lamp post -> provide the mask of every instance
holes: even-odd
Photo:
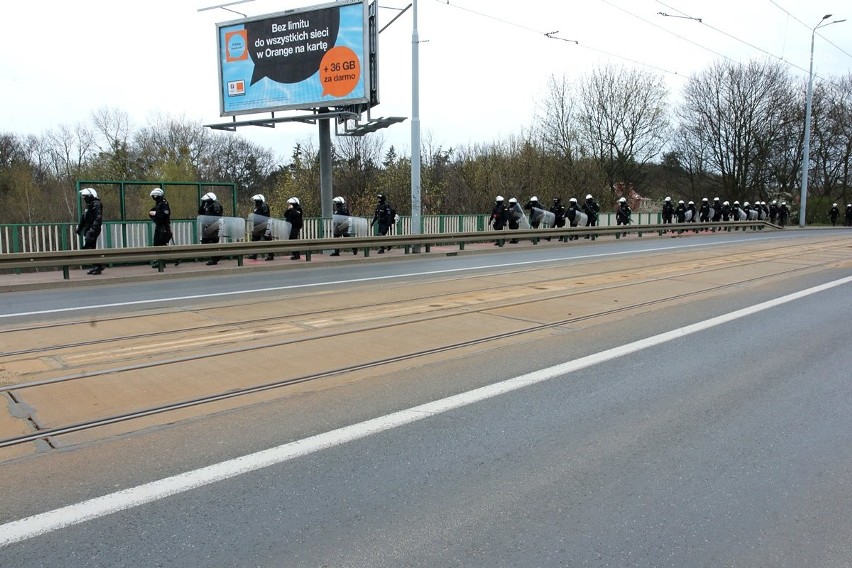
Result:
[[[845,19],[827,22],[825,21],[833,15],[827,13],[812,30],[810,56],[809,78],[806,99],[805,127],[804,132],[802,173],[800,203],[799,228],[805,228],[809,166],[810,136],[810,128],[812,109],[813,79],[813,61],[815,33],[817,29],[836,23],[844,22]]]
[[[417,0],[412,0],[413,10],[412,55],[412,108],[411,131],[411,234],[421,234],[421,150],[419,104],[419,53],[418,8]]]

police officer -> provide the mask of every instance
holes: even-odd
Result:
[[[164,191],[160,188],[155,188],[150,192],[150,196],[154,201],[154,205],[149,211],[149,216],[154,223],[153,244],[156,247],[167,246],[172,238],[172,233],[170,223],[170,207],[168,202],[164,196]],[[159,264],[156,260],[151,263],[153,268],[158,268]]]
[[[91,188],[85,188],[80,190],[80,194],[85,204],[76,232],[83,240],[82,249],[95,249],[97,244],[97,240],[101,232],[103,217],[102,208],[102,204],[95,189]],[[98,275],[103,272],[104,266],[100,264],[96,264],[86,273],[89,275]]]
[[[671,224],[674,214],[674,207],[672,203],[671,197],[667,196],[664,201],[662,208],[661,215],[663,224]]]
[[[272,241],[271,230],[269,223],[269,218],[271,217],[270,208],[265,199],[265,195],[257,194],[251,197],[253,202],[252,219],[252,227],[251,242],[264,241]],[[273,253],[268,253],[265,258],[266,261],[271,261],[275,258]],[[254,260],[258,257],[255,253],[247,258]]]
[[[530,212],[530,224],[531,228],[536,229],[540,227],[542,216],[541,212],[543,208],[540,203],[537,196],[532,196],[524,206],[524,209],[528,209]],[[534,211],[537,209],[539,210],[538,212]]]
[[[717,222],[721,221],[722,215],[722,205],[719,197],[714,197],[712,207],[712,214],[711,219],[713,222]]]
[[[388,234],[390,227],[394,221],[393,216],[394,218],[393,210],[387,202],[386,197],[382,194],[378,194],[377,197],[378,202],[375,209],[373,218],[371,222],[371,228],[378,222],[378,231],[379,235],[384,236]],[[379,247],[378,254],[383,254],[386,250],[390,250],[391,247],[383,247]]]
[[[769,216],[771,224],[775,224],[778,214],[778,207],[777,200],[773,200],[769,206]]]
[[[852,227],[852,204],[847,204],[845,211],[845,225],[849,227]]]
[[[285,220],[289,222],[291,227],[289,237],[290,240],[297,240],[303,227],[303,211],[299,199],[295,197],[288,198],[288,208],[285,212],[284,216]],[[300,253],[297,251],[290,256],[290,260],[300,260]]]
[[[202,217],[201,228],[201,244],[213,244],[219,242],[219,221],[223,215],[223,208],[217,200],[217,196],[213,192],[208,192],[202,196],[200,205],[198,209],[198,215]],[[213,257],[205,264],[210,265],[217,265],[221,257]]]
[[[675,216],[677,223],[684,223],[686,220],[686,216],[687,208],[683,200],[679,200],[676,208],[675,209]]]
[[[497,195],[495,200],[489,220],[489,224],[495,231],[499,231],[503,230],[508,221],[508,211],[506,205],[505,205],[503,196]],[[503,242],[501,239],[494,242],[494,246],[500,246]]]
[[[789,216],[789,210],[785,201],[782,201],[778,208],[778,222],[779,226],[784,227],[786,226]]]
[[[833,203],[831,208],[829,212],[829,218],[832,224],[832,226],[836,226],[836,223],[840,212],[837,203]]]
[[[338,196],[333,199],[333,238],[347,237],[351,229],[349,225],[349,220],[350,212],[343,197]],[[335,249],[330,256],[340,256],[340,249]],[[357,255],[358,249],[353,247],[352,251],[354,255]]]
[[[554,214],[554,226],[557,228],[563,228],[566,223],[565,216],[566,210],[559,197],[553,199],[553,204],[550,209],[550,212]],[[559,239],[560,242],[567,240],[563,235]]]
[[[508,225],[510,230],[518,230],[520,227],[520,219],[523,215],[523,211],[518,203],[517,199],[513,197],[509,199],[507,210],[508,218]],[[519,242],[519,240],[514,238],[509,241],[510,244],[515,244]]]
[[[587,194],[585,200],[583,207],[583,212],[588,216],[586,226],[598,226],[598,218],[600,207],[591,194]]]
[[[704,197],[702,200],[699,210],[699,220],[703,223],[710,222],[710,206],[708,198]]]
[[[698,216],[696,207],[694,201],[690,200],[687,205],[686,210],[692,214],[687,216],[689,217],[688,222],[696,222]]]
[[[568,206],[566,210],[566,218],[569,222],[571,227],[577,227],[579,222],[579,218],[580,210],[577,199],[572,197],[569,200]],[[570,235],[567,240],[576,240],[580,238],[575,235]]]
[[[629,206],[625,197],[621,197],[618,201],[618,208],[616,212],[616,219],[617,225],[626,225],[630,224],[632,211]],[[622,233],[622,236],[626,237],[627,233]]]

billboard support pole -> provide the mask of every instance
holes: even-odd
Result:
[[[323,218],[332,218],[332,195],[333,191],[332,174],[332,149],[330,119],[326,118],[322,118],[317,121],[319,126],[319,147],[320,169],[320,184],[321,214]],[[329,110],[323,107],[320,111],[320,115]]]

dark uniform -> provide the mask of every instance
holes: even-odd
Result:
[[[557,228],[562,228],[565,226],[566,222],[565,218],[566,210],[562,203],[560,198],[554,198],[552,207],[550,208],[550,212],[554,214],[554,226]],[[565,236],[559,238],[560,241],[565,241]]]
[[[707,198],[703,198],[699,210],[699,220],[704,223],[711,221],[710,220],[710,206],[709,202]]]
[[[252,197],[254,205],[252,212],[252,227],[251,242],[264,241],[271,241],[272,237],[270,233],[269,220],[271,216],[269,205],[266,203],[264,195],[257,194]],[[274,253],[268,253],[265,258],[266,261],[274,260]],[[248,258],[253,260],[257,258],[257,254],[251,254]]]
[[[499,231],[503,230],[508,221],[508,210],[504,202],[504,198],[501,196],[497,196],[489,220],[489,225],[493,227],[494,230]],[[504,241],[498,240],[494,242],[495,247],[501,245]]]
[[[290,240],[297,240],[303,227],[303,211],[298,198],[293,197],[293,198],[288,199],[288,208],[284,215],[285,220],[289,222],[291,227],[289,237]],[[297,251],[292,253],[290,260],[296,260],[300,259],[300,253]]]
[[[781,227],[785,227],[787,223],[789,216],[789,210],[787,207],[786,202],[782,201],[778,209],[778,223]]]
[[[102,204],[95,190],[91,188],[85,188],[79,192],[83,198],[85,205],[76,233],[83,238],[82,249],[95,249],[97,245],[97,240],[101,232],[103,217],[102,208]],[[97,275],[102,273],[104,266],[100,264],[96,264],[86,273],[90,275]]]
[[[393,210],[387,202],[385,196],[379,193],[378,198],[378,203],[375,209],[373,218],[371,222],[371,228],[378,223],[378,234],[382,236],[387,235],[391,226],[394,222],[394,215]],[[379,254],[383,254],[387,248],[389,251],[391,247],[380,247],[378,251]]]
[[[852,204],[847,204],[845,211],[845,225],[849,227],[852,227]]]
[[[687,209],[686,206],[682,200],[680,200],[675,210],[675,215],[677,223],[684,223],[686,219],[686,213]]]
[[[771,224],[775,224],[778,214],[778,207],[777,203],[774,199],[769,206],[769,216]]]
[[[622,197],[619,201],[619,206],[616,212],[616,221],[617,225],[629,225],[631,218],[632,211],[627,203],[626,199]],[[626,237],[627,233],[622,233],[622,236]]]
[[[713,212],[711,220],[714,222],[718,222],[721,221],[722,215],[722,205],[719,198],[715,197],[713,201]]]
[[[832,226],[836,226],[836,223],[839,216],[840,211],[835,202],[829,212],[829,218],[832,224]]]
[[[149,216],[152,220],[154,224],[153,241],[153,246],[158,247],[167,246],[173,237],[170,222],[170,207],[168,202],[165,198],[162,188],[156,188],[151,191],[150,195],[154,201],[154,205],[149,211]],[[151,266],[154,268],[159,268],[160,262],[156,261],[152,261]],[[176,265],[181,262],[177,260]]]
[[[215,244],[219,242],[219,220],[223,215],[224,210],[220,203],[216,200],[216,195],[212,193],[207,193],[202,198],[201,203],[198,209],[198,215],[203,217],[201,231],[201,244]],[[216,265],[221,257],[212,257],[207,263],[207,265]]]
[[[570,198],[568,208],[567,206],[565,216],[571,227],[577,227],[580,210],[576,198]],[[566,240],[576,240],[580,238],[575,235],[570,235]]]
[[[661,215],[663,224],[668,224],[672,223],[674,212],[674,207],[672,204],[670,197],[666,197],[662,208]]]
[[[334,197],[333,202],[334,210],[333,215],[346,218],[350,217],[350,212],[343,197]],[[333,227],[333,238],[339,238],[349,236],[351,229],[347,221],[334,222]],[[331,254],[331,256],[340,256],[340,249],[335,249]],[[358,249],[353,247],[352,251],[354,255],[357,255]]]
[[[587,216],[587,221],[586,226],[598,226],[598,219],[600,208],[598,204],[589,193],[586,197],[583,207],[583,211]],[[596,236],[591,236],[591,240],[595,240]],[[588,235],[584,238],[589,239]]]
[[[538,209],[543,211],[543,208],[539,202],[537,197],[533,196],[524,206],[524,209],[530,210],[530,224],[531,228],[536,229],[540,227],[542,216],[539,212],[537,215],[534,209]]]

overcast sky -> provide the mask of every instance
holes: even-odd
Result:
[[[420,113],[423,138],[445,147],[484,142],[521,133],[532,124],[536,103],[543,100],[549,76],[577,78],[604,64],[637,67],[664,76],[674,101],[690,75],[721,59],[739,62],[767,58],[786,62],[794,76],[805,82],[809,63],[811,30],[826,13],[851,20],[818,30],[815,44],[814,73],[821,78],[852,73],[852,2],[846,0],[425,0],[418,0],[420,47]],[[206,124],[227,121],[218,114],[216,23],[242,17],[222,9],[197,11],[228,0],[152,0],[129,2],[110,0],[4,0],[0,5],[4,44],[0,65],[3,89],[0,132],[39,135],[61,124],[87,123],[93,111],[104,107],[126,111],[136,126],[144,126],[156,113]],[[380,35],[380,105],[373,109],[373,116],[411,116],[411,64],[412,10],[408,11]],[[288,159],[296,142],[317,138],[315,125],[284,124],[275,128],[245,127],[236,133],[273,150],[277,155]],[[251,17],[326,3],[297,0],[259,0],[230,7]],[[385,141],[407,155],[410,151],[410,120],[382,131]],[[380,28],[410,3],[406,0],[381,0]]]

